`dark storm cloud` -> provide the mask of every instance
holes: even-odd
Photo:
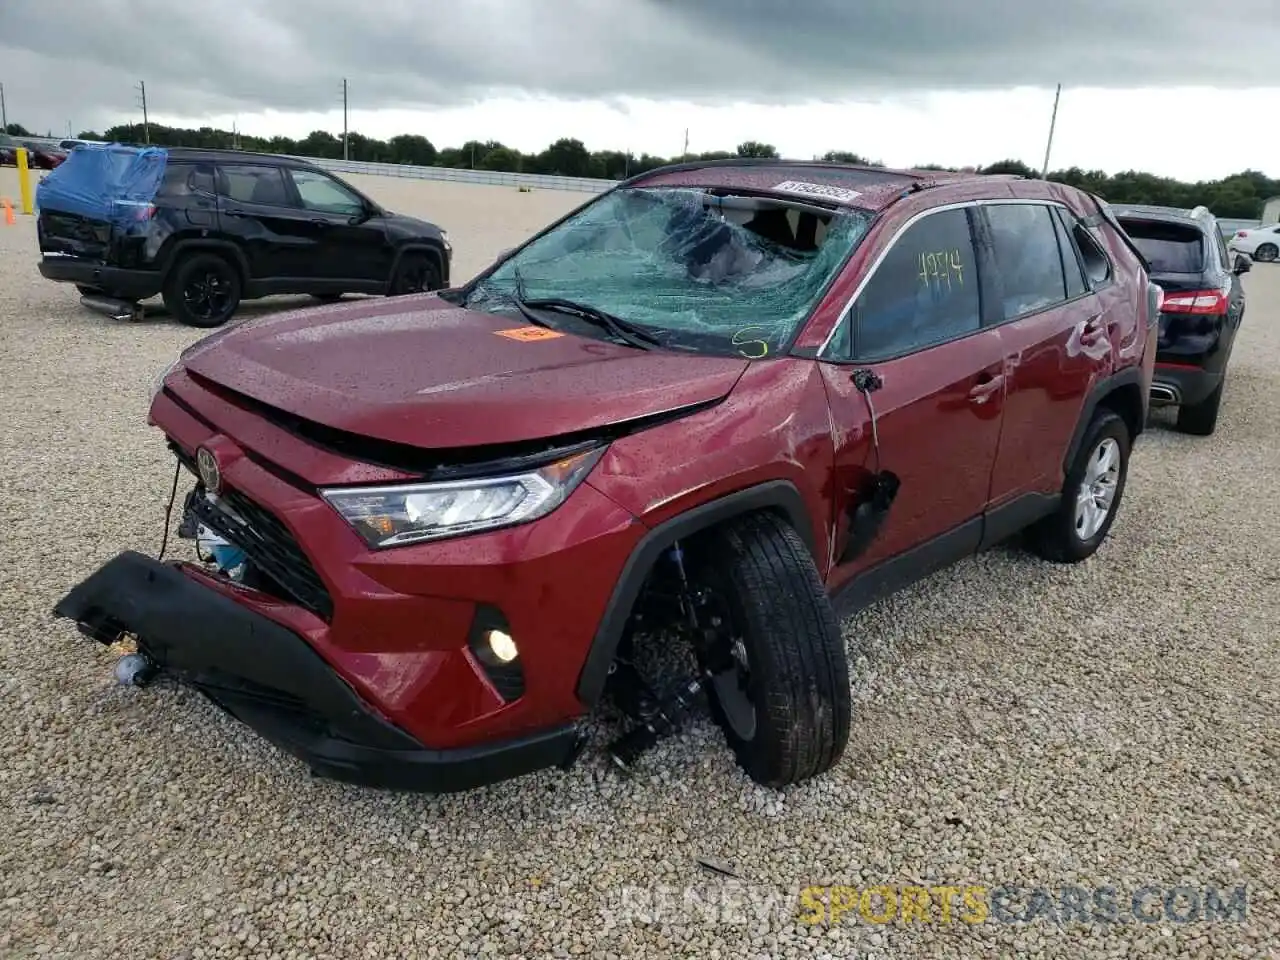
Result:
[[[511,89],[569,97],[668,97],[710,102],[740,99],[775,103],[811,98],[831,99],[928,89],[972,89],[1055,84],[1121,87],[1188,85],[1251,86],[1272,84],[1280,26],[1274,0],[1241,0],[1212,4],[1197,0],[962,0],[456,0],[434,3],[410,0],[231,0],[197,4],[169,0],[0,0],[0,76],[10,97],[10,119],[28,118],[41,127],[85,126],[136,113],[134,83],[146,79],[152,113],[189,117],[230,112],[328,110],[339,104],[341,77],[347,76],[359,108],[456,105]]]

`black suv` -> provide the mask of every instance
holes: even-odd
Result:
[[[1245,298],[1240,276],[1251,268],[1249,258],[1230,255],[1216,218],[1203,206],[1190,210],[1158,206],[1112,204],[1111,210],[1150,265],[1150,278],[1165,291],[1159,319],[1159,337],[1151,399],[1154,405],[1178,405],[1177,426],[1182,432],[1207,436],[1215,430],[1231,350],[1244,314]]]
[[[82,146],[40,184],[38,230],[43,277],[74,284],[95,305],[129,305],[160,293],[171,313],[184,324],[216,328],[231,317],[241,300],[271,295],[300,293],[331,301],[346,293],[407,294],[447,287],[452,253],[445,232],[433,223],[388,212],[347,183],[306,161],[269,155],[180,148],[138,148],[115,145]]]

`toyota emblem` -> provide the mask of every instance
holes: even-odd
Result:
[[[200,479],[208,494],[215,495],[219,492],[221,481],[220,470],[216,459],[212,452],[206,448],[202,447],[197,450],[196,460],[197,468]]]

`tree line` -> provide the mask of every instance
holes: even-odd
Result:
[[[468,141],[460,146],[437,148],[425,135],[405,133],[382,141],[353,132],[348,134],[348,155],[351,160],[610,179],[622,179],[675,161],[779,156],[769,143],[748,140],[731,151],[713,151],[672,158],[618,151],[591,151],[577,138],[561,138],[538,153],[526,153],[497,141]],[[1259,219],[1264,200],[1280,194],[1280,181],[1249,169],[1218,180],[1190,183],[1133,170],[1116,173],[1073,167],[1049,172],[1048,179],[1080,187],[1115,203],[1141,203],[1189,208],[1203,204],[1221,218]],[[342,137],[316,130],[301,140],[278,136],[266,138],[211,128],[188,129],[149,125],[150,142],[155,145],[248,150],[341,160],[343,153]],[[140,124],[115,126],[102,133],[83,131],[79,138],[138,144],[143,137]],[[969,168],[981,173],[1009,173],[1038,178],[1039,173],[1018,160],[1004,160],[988,165]],[[880,166],[878,161],[846,151],[830,151],[820,159]],[[917,169],[952,170],[958,169],[927,163]],[[19,126],[10,124],[14,135],[27,135]]]

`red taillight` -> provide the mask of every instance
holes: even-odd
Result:
[[[1166,294],[1161,309],[1166,313],[1199,314],[1223,314],[1227,312],[1229,301],[1227,295],[1217,290],[1197,291]]]
[[[1242,230],[1237,231],[1236,236],[1237,238],[1241,238],[1247,236],[1247,231],[1242,229]]]

